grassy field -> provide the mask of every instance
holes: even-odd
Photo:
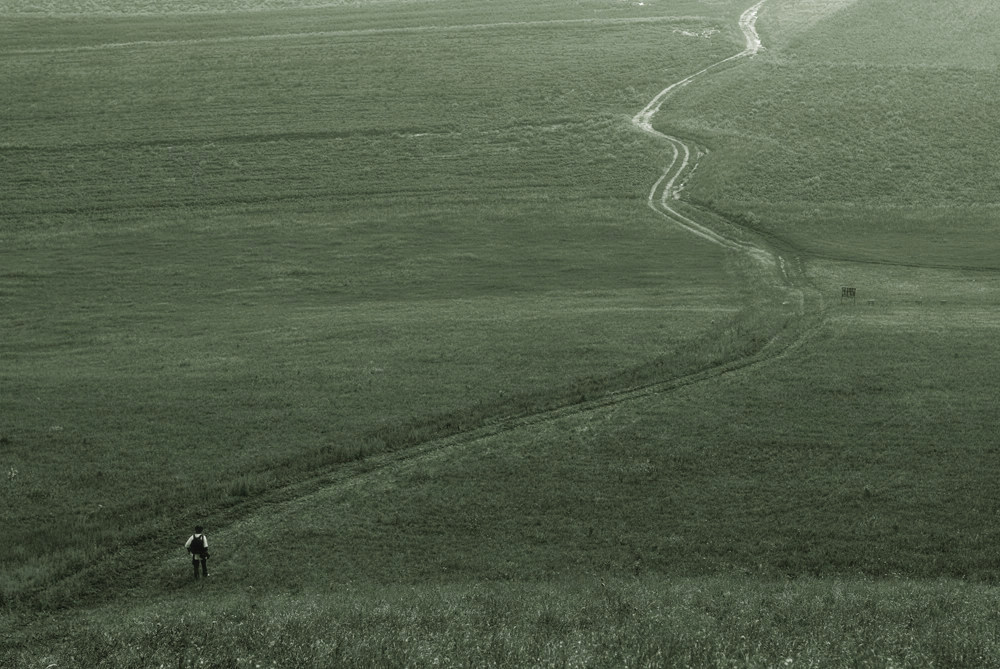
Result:
[[[677,207],[720,230],[735,222],[794,267],[778,287],[775,269],[702,241],[647,208],[648,191],[671,159],[667,147],[633,128],[629,120],[665,86],[743,48],[736,21],[748,2],[501,2],[221,3],[15,2],[0,4],[0,118],[0,244],[0,507],[7,540],[0,545],[3,666],[648,666],[997,666],[995,424],[998,371],[995,182],[987,107],[996,75],[979,45],[995,36],[994,9],[982,2],[955,13],[927,3],[769,1],[757,25],[767,50],[680,89],[654,119],[655,126],[708,148]],[[182,543],[196,522],[207,524],[214,549],[210,582],[192,585]],[[858,286],[858,302],[839,301],[840,286]]]
[[[680,73],[730,50],[730,41],[687,36],[704,18],[623,23],[585,12],[514,26],[516,5],[486,16],[460,4],[427,18],[453,27],[493,21],[493,28],[412,30],[412,12],[394,22],[378,7],[352,8],[343,24],[340,9],[284,16],[279,30],[267,14],[236,15],[223,28],[186,17],[165,18],[144,36],[118,19],[15,18],[5,24],[5,125],[0,154],[8,181],[2,202],[4,332],[3,425],[6,519],[18,538],[3,549],[5,598],[17,600],[102,559],[110,542],[156,546],[199,518],[246,512],[256,495],[347,460],[459,431],[489,419],[563,404],[637,382],[680,375],[744,352],[756,343],[711,326],[731,321],[746,301],[731,259],[663,225],[642,206],[645,189],[657,174],[658,149],[628,126],[629,113],[659,87],[665,65]]]

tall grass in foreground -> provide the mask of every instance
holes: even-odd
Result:
[[[665,581],[650,578],[630,581],[583,581],[543,584],[503,583],[436,587],[354,586],[325,595],[255,597],[252,590],[236,593],[195,586],[182,596],[124,612],[119,608],[92,612],[66,630],[58,619],[19,638],[3,666],[32,667],[188,667],[553,666],[840,667],[1000,666],[994,589],[952,581],[751,581],[728,579]]]

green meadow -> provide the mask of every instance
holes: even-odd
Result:
[[[997,494],[998,289],[991,51],[1000,16],[985,0],[956,12],[932,2],[767,0],[756,24],[766,50],[696,80],[668,98],[653,125],[706,151],[676,206],[711,228],[733,231],[780,256],[781,269],[696,238],[647,206],[650,189],[671,160],[669,146],[634,128],[629,120],[666,86],[744,48],[737,21],[749,1],[413,2],[11,2],[0,4],[0,175],[0,504],[6,541],[0,543],[0,665],[16,667],[487,666],[996,666]],[[195,584],[182,545],[196,522],[208,526],[211,578]],[[857,286],[856,300],[841,300],[840,286]]]

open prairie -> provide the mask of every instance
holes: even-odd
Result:
[[[9,1],[0,5],[0,163],[5,186],[0,196],[0,494],[6,539],[0,546],[4,666],[910,666],[996,666],[997,489],[998,293],[996,172],[991,119],[1000,13],[984,0],[957,11],[931,1],[702,0],[231,2]],[[194,584],[183,542],[199,522],[212,539],[211,578]]]

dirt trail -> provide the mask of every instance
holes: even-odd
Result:
[[[652,117],[659,112],[665,100],[675,91],[687,85],[696,79],[730,62],[755,55],[762,47],[755,25],[759,10],[766,0],[761,0],[741,14],[739,25],[746,39],[746,46],[743,51],[706,67],[670,85],[658,93],[632,120],[633,125],[643,131],[668,142],[672,146],[673,158],[658,181],[653,185],[648,198],[648,205],[655,211],[669,218],[688,231],[718,245],[747,253],[761,262],[774,265],[777,261],[773,253],[756,244],[735,240],[705,226],[680,213],[670,203],[677,191],[675,185],[682,174],[688,174],[697,166],[691,162],[692,150],[685,142],[678,138],[661,133],[652,127]]]
[[[797,304],[799,316],[805,315],[807,282],[802,267],[801,257],[797,256],[791,261],[762,242],[749,241],[755,236],[748,230],[745,239],[739,239],[701,223],[684,214],[673,204],[685,182],[695,169],[702,152],[694,149],[681,139],[658,131],[652,125],[652,120],[669,96],[697,79],[738,60],[755,56],[763,47],[755,26],[757,17],[766,0],[760,0],[741,14],[738,24],[745,38],[745,48],[740,52],[710,65],[664,88],[632,119],[633,126],[669,144],[672,156],[662,175],[651,187],[647,201],[648,206],[683,229],[716,245],[745,254],[769,272],[773,267],[777,272],[775,284],[787,292],[791,301]]]

